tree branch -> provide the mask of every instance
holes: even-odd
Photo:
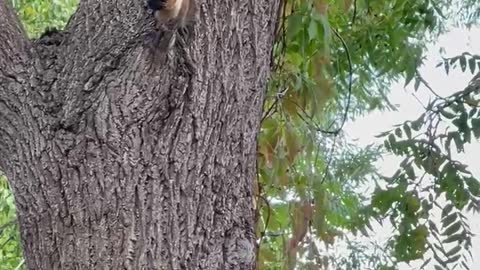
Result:
[[[137,62],[145,58],[143,54],[143,47],[147,34],[153,32],[154,18],[145,8],[146,1],[114,0],[93,0],[91,1],[81,1],[77,10],[67,25],[63,40],[56,49],[56,71],[59,75],[55,82],[54,100],[59,100],[61,109],[59,116],[62,120],[61,126],[74,129],[84,112],[95,106],[105,93],[106,85],[104,81],[117,77],[119,73],[128,69],[133,65],[138,65],[137,69],[142,70],[145,65]],[[147,81],[141,77],[148,76],[147,72],[140,72],[136,81]]]
[[[23,72],[29,61],[29,52],[31,47],[28,39],[12,8],[4,0],[0,0],[0,80],[0,101],[5,102],[5,99],[8,98],[7,87],[8,84],[20,84],[23,80],[22,76],[29,76]]]
[[[2,38],[0,41],[0,71],[4,71],[9,68],[9,64],[17,64],[19,61],[18,54],[22,54],[22,52],[28,51],[29,46],[28,45],[29,43],[24,31],[15,14],[12,8],[3,0],[0,0],[0,34]]]
[[[0,155],[11,154],[7,149],[11,149],[19,137],[19,130],[21,130],[24,124],[22,120],[25,104],[28,104],[28,97],[26,89],[24,85],[33,74],[31,57],[32,47],[14,11],[8,3],[4,0],[0,0],[0,100]]]

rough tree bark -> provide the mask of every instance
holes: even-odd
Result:
[[[115,0],[82,0],[64,32],[35,41],[29,40],[6,0],[0,0],[0,165],[9,180],[15,196],[27,269],[253,269],[255,244],[252,181],[255,177],[256,137],[261,116],[262,102],[269,74],[275,24],[279,0],[197,0],[197,19],[193,44],[186,48],[178,44],[172,49],[166,62],[152,64],[144,44],[145,37],[153,30],[153,17],[145,10],[143,1]],[[189,57],[194,63],[193,75],[185,66]]]

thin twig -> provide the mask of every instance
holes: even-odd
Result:
[[[357,1],[355,0],[353,2],[353,13],[351,21],[351,25],[352,27],[355,23],[357,12]]]

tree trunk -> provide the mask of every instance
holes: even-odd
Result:
[[[154,17],[146,11],[142,1],[112,0],[82,1],[64,32],[52,34],[34,42],[28,39],[13,12],[4,0],[0,0],[0,165],[7,175],[14,193],[27,269],[254,269],[255,240],[252,186],[256,171],[256,135],[259,128],[264,93],[269,75],[275,24],[279,0],[196,0],[197,10],[193,43],[187,46],[176,44],[162,61],[152,61],[152,52],[144,46],[148,35],[154,31]]]

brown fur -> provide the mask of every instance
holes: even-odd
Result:
[[[162,9],[155,11],[155,17],[157,21],[157,27],[162,28],[165,26],[168,28],[179,28],[184,27],[188,24],[193,21],[194,16],[195,12],[194,7],[194,0],[166,0]]]

